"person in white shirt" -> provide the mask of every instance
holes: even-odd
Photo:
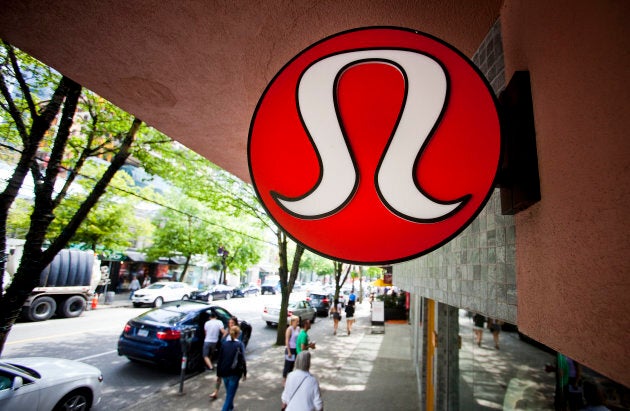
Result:
[[[212,312],[211,311],[210,318],[204,325],[205,337],[203,347],[203,355],[205,363],[209,370],[213,370],[212,357],[218,342],[221,337],[225,333],[223,323],[217,319],[216,313]]]
[[[309,351],[302,351],[297,356],[294,371],[290,372],[287,377],[286,384],[281,397],[282,403],[282,409],[289,411],[323,411],[323,402],[320,391],[318,380],[309,372],[311,359],[311,355]]]

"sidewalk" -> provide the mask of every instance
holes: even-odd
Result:
[[[373,333],[368,302],[357,306],[352,336],[348,336],[342,331],[335,337],[317,339],[317,349],[312,352],[311,372],[319,379],[325,410],[419,410],[421,406],[418,395],[417,379],[411,353],[411,326],[403,323],[385,323],[385,333]],[[517,332],[501,332],[500,350],[495,350],[490,331],[484,330],[482,347],[473,343],[472,322],[461,314],[459,320],[462,346],[459,352],[460,380],[459,406],[462,411],[505,409],[553,410],[554,375],[543,372],[545,363],[553,363],[554,356],[520,340]],[[281,378],[283,363],[283,347],[271,346],[248,357],[248,379],[239,385],[234,408],[240,410],[279,410],[282,390]],[[138,403],[125,409],[131,411],[152,411],[166,409],[183,409],[190,410],[221,409],[225,393],[223,386],[217,401],[207,399],[216,379],[216,373],[206,372],[187,379],[184,384],[184,395],[179,395],[179,384],[148,395]],[[104,304],[103,296],[99,301],[99,308],[127,307],[132,306],[127,293],[116,294],[112,303]],[[340,330],[345,328],[342,322]]]
[[[371,334],[369,304],[358,305],[353,333],[349,336],[341,335],[317,342],[317,349],[312,352],[311,372],[318,378],[326,410],[380,409],[389,410],[419,410],[419,404],[415,373],[411,364],[410,341],[410,326],[406,324],[386,324],[384,334]],[[260,354],[248,357],[248,378],[240,384],[235,401],[235,409],[258,411],[272,410],[277,411],[281,406],[283,354],[283,347],[271,346]],[[216,379],[216,373],[206,372],[185,381],[183,395],[179,395],[179,385],[153,393],[127,409],[135,411],[152,411],[166,409],[182,409],[191,410],[222,409],[225,389],[221,388],[218,401],[210,401],[208,397]],[[116,304],[125,304],[119,300]]]

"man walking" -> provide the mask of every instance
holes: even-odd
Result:
[[[310,320],[304,320],[302,328],[297,338],[296,343],[296,353],[298,354],[303,351],[306,351],[311,348],[315,350],[315,342],[309,342],[308,331],[310,328]]]
[[[206,365],[209,370],[213,370],[212,357],[219,339],[225,332],[222,322],[217,319],[217,313],[211,312],[209,320],[204,324],[205,337],[203,347],[203,355]]]

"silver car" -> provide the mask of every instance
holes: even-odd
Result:
[[[296,300],[291,302],[290,300],[287,311],[287,324],[289,318],[294,315],[300,317],[300,325],[302,321],[307,319],[314,323],[316,319],[316,309],[311,305],[309,301],[303,300]],[[262,318],[267,324],[269,326],[277,325],[280,317],[280,304],[273,304],[271,305],[265,306],[262,314]]]
[[[0,361],[0,410],[11,410],[48,411],[55,409],[74,410],[87,410],[100,402],[103,377],[99,369],[81,362],[57,358],[35,357],[31,358],[17,358]]]

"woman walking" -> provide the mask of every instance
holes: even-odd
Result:
[[[333,335],[336,335],[337,333],[338,326],[341,319],[341,305],[338,300],[334,300],[334,304],[331,306],[330,313],[332,317],[334,330]]]
[[[297,353],[296,352],[296,344],[297,338],[300,332],[299,321],[299,317],[293,315],[290,319],[290,324],[286,331],[285,336],[285,359],[283,371],[283,386],[286,382],[286,379],[288,374],[293,371]]]
[[[286,385],[281,396],[282,404],[282,409],[287,411],[300,410],[306,410],[323,411],[323,402],[320,391],[318,380],[309,372],[311,359],[310,351],[302,351],[297,357],[295,364],[295,370],[288,375]]]
[[[241,376],[245,382],[247,375],[247,371],[245,355],[245,349],[244,345],[238,338],[241,331],[238,326],[234,326],[229,329],[230,340],[226,341],[222,343],[219,351],[217,367],[217,375],[222,378],[226,389],[226,398],[223,406],[222,411],[230,411],[234,409],[234,400],[236,392],[238,388]]]
[[[228,321],[228,325],[227,330],[225,330],[224,336],[221,343],[224,343],[231,339],[229,331],[232,327],[238,325],[238,321],[237,317],[233,316]],[[215,388],[214,392],[210,396],[210,400],[216,400],[218,397],[218,393],[221,386],[221,377],[217,376],[216,379]],[[238,340],[242,342],[243,333],[239,331]]]
[[[349,301],[345,308],[346,317],[347,323],[347,335],[349,336],[351,333],[352,326],[354,322],[355,305],[355,301]]]

